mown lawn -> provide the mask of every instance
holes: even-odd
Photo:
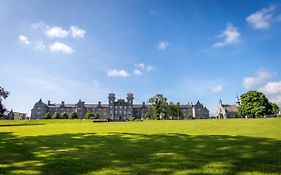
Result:
[[[145,175],[152,174],[178,175],[193,174],[281,174],[281,118],[277,119],[243,119],[221,120],[198,120],[176,121],[155,121],[108,123],[93,123],[89,120],[55,120],[49,121],[45,120],[25,121],[0,121],[0,174],[48,174],[52,175],[61,174],[141,174]]]

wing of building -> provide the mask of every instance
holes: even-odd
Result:
[[[147,112],[152,113],[148,105],[143,102],[142,104],[133,104],[134,97],[132,93],[128,93],[126,99],[116,99],[115,94],[111,92],[108,96],[108,104],[103,104],[99,102],[96,104],[87,104],[80,100],[74,104],[66,104],[64,101],[59,104],[49,102],[46,105],[41,99],[37,102],[35,104],[31,111],[31,119],[42,119],[46,113],[50,113],[52,117],[56,111],[60,114],[67,113],[69,117],[75,111],[80,119],[84,118],[86,113],[99,113],[102,119],[119,120],[128,120],[134,118],[140,119],[144,118]],[[195,105],[190,104],[184,105],[180,105],[180,109],[186,119],[191,118],[209,118],[209,110],[202,104],[198,101]]]
[[[223,105],[222,100],[220,100],[218,110],[217,117],[220,119],[234,118],[238,118],[239,117],[238,114],[239,101],[235,104],[224,104]]]

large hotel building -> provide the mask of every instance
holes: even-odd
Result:
[[[80,100],[75,104],[66,104],[64,101],[58,104],[49,102],[46,104],[41,99],[37,102],[35,104],[31,111],[31,119],[40,119],[44,118],[44,116],[48,111],[52,117],[54,113],[57,112],[61,114],[65,112],[70,116],[75,111],[80,119],[84,118],[86,113],[100,113],[101,118],[105,119],[116,120],[129,120],[133,118],[137,118],[140,119],[144,118],[147,112],[154,114],[149,108],[150,105],[145,104],[145,101],[141,104],[134,104],[133,102],[134,98],[132,93],[128,93],[126,99],[116,99],[115,94],[111,92],[108,97],[108,104],[102,104],[99,102],[96,104],[87,104]],[[182,113],[185,119],[198,118],[209,118],[209,110],[202,104],[199,101],[195,104],[189,103],[183,105],[179,104]]]

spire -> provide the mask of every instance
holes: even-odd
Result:
[[[220,98],[219,103],[221,106],[222,104],[222,100]]]

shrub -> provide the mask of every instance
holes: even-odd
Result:
[[[61,116],[61,119],[68,119],[69,117],[67,113],[65,112],[63,112]]]
[[[72,119],[78,119],[78,116],[76,112],[73,112],[70,117]]]
[[[60,119],[60,114],[57,112],[55,112],[53,116],[53,119]]]
[[[86,113],[85,116],[86,119],[93,119],[95,116],[95,114],[93,113]]]
[[[48,112],[44,115],[44,119],[51,119],[51,114]]]

